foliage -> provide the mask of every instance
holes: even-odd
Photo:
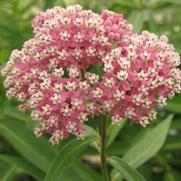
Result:
[[[46,136],[38,139],[33,135],[32,129],[35,123],[31,121],[28,115],[19,112],[16,108],[17,103],[13,100],[7,100],[5,96],[5,91],[2,78],[0,78],[0,169],[0,177],[2,181],[17,180],[20,178],[23,180],[44,180],[89,181],[101,181],[98,156],[100,143],[97,128],[99,120],[87,121],[90,126],[95,128],[95,130],[87,126],[88,133],[91,138],[80,141],[74,141],[73,137],[55,146],[50,145]],[[181,96],[177,95],[173,100],[169,101],[165,109],[159,109],[159,118],[150,127],[145,128],[135,125],[130,125],[127,120],[118,127],[108,124],[107,142],[106,144],[108,159],[110,164],[108,168],[111,173],[112,181],[131,180],[171,180],[180,180],[181,176],[179,168],[181,167],[181,104]],[[7,61],[11,51],[16,48],[20,48],[23,42],[32,36],[31,21],[32,17],[38,12],[52,7],[56,5],[65,7],[65,6],[78,3],[82,5],[87,9],[92,9],[98,13],[105,8],[118,12],[123,13],[134,26],[136,31],[139,32],[144,29],[160,34],[166,34],[179,52],[181,53],[181,37],[180,33],[181,29],[181,0],[92,0],[91,2],[87,0],[28,0],[0,0],[0,66],[3,66]],[[168,116],[171,112],[174,116]],[[94,139],[93,143],[88,144]],[[51,172],[56,170],[57,173]],[[93,71],[97,71],[96,67]]]

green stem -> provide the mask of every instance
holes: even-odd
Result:
[[[109,181],[109,177],[107,168],[106,157],[106,133],[107,135],[106,130],[106,119],[102,119],[101,121],[100,130],[100,142],[101,140],[100,147],[100,151],[101,165],[101,169],[102,175],[104,179],[104,181]],[[103,118],[105,118],[104,116]]]

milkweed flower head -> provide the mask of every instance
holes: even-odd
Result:
[[[180,64],[180,58],[178,53],[176,53],[174,47],[170,44],[168,44],[168,40],[166,36],[159,37],[155,34],[144,31],[141,35],[134,35],[130,36],[128,41],[125,46],[115,48],[103,58],[104,66],[103,68],[104,72],[102,81],[97,83],[96,87],[92,88],[91,93],[91,97],[93,101],[97,106],[97,110],[104,114],[109,114],[113,123],[119,123],[126,117],[131,119],[135,123],[139,123],[143,126],[146,126],[151,121],[156,118],[157,113],[155,109],[157,105],[162,106],[166,105],[166,100],[173,97],[177,93],[181,93],[181,72],[178,67]]]
[[[36,136],[41,136],[44,132],[51,134],[50,142],[54,144],[58,143],[61,139],[67,138],[71,134],[76,135],[77,138],[83,138],[85,134],[84,122],[88,120],[88,116],[95,114],[95,108],[88,96],[88,89],[94,86],[99,80],[99,76],[93,73],[88,72],[87,69],[97,63],[101,64],[102,60],[106,53],[110,52],[113,46],[113,40],[111,40],[105,28],[105,23],[101,16],[89,10],[83,10],[81,6],[75,5],[65,9],[58,7],[39,13],[34,19],[32,25],[34,34],[33,38],[25,42],[22,49],[13,51],[7,64],[1,72],[6,78],[3,85],[8,89],[7,94],[8,98],[14,97],[22,103],[18,108],[23,111],[30,111],[32,119],[37,121],[40,126],[35,129]],[[124,21],[125,27],[127,23],[122,17],[119,22]],[[127,34],[127,27],[124,33]],[[123,39],[120,35],[119,40]]]
[[[158,37],[152,33],[144,32],[140,35],[133,34],[133,26],[126,21],[122,15],[106,10],[99,15],[89,10],[83,10],[81,6],[77,5],[65,8],[56,7],[40,13],[34,18],[32,24],[34,37],[25,42],[22,49],[13,51],[5,67],[2,69],[1,74],[6,77],[4,85],[7,89],[7,98],[15,97],[20,102],[19,109],[23,111],[29,111],[33,120],[36,120],[39,127],[35,128],[36,135],[40,137],[43,133],[47,133],[51,134],[50,141],[53,145],[59,142],[59,140],[67,138],[71,133],[79,139],[85,136],[84,122],[88,120],[88,117],[102,114],[106,114],[112,118],[113,123],[120,123],[126,116],[134,122],[145,126],[156,117],[155,107],[158,105],[164,106],[167,99],[173,97],[175,93],[179,93],[181,80],[180,71],[177,67],[180,63],[179,55],[175,51],[172,45],[168,44],[166,36]],[[103,71],[103,75],[95,73],[91,70],[98,66]]]

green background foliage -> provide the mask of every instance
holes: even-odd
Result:
[[[51,181],[101,181],[98,152],[100,143],[99,137],[97,129],[99,122],[98,118],[88,121],[89,126],[86,127],[89,137],[83,141],[75,141],[72,137],[56,146],[51,146],[48,142],[48,136],[46,135],[38,139],[33,134],[32,128],[36,125],[28,115],[20,112],[16,109],[17,103],[15,100],[7,100],[3,86],[3,78],[0,78],[0,181],[7,181],[18,180],[29,181],[42,180]],[[146,128],[136,125],[131,125],[129,120],[125,120],[119,127],[108,124],[107,140],[106,145],[106,152],[109,157],[108,161],[110,164],[108,167],[112,181],[131,180],[135,180],[139,181],[143,179],[150,181],[177,181],[181,180],[181,95],[177,95],[174,99],[170,100],[165,108],[158,108],[159,112],[158,119]],[[164,34],[168,36],[171,43],[175,46],[177,51],[181,54],[181,0],[80,0],[0,0],[0,68],[5,65],[12,50],[21,48],[22,43],[32,37],[31,21],[37,12],[56,6],[60,6],[64,7],[74,4],[81,4],[84,8],[93,10],[96,12],[106,9],[121,13],[133,24],[137,33],[143,30],[148,30],[159,35]],[[92,141],[93,141],[87,148],[86,145]]]

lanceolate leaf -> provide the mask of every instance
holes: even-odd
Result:
[[[171,100],[169,100],[167,105],[166,108],[168,111],[171,111],[175,113],[181,113],[181,107],[180,109],[181,99],[181,95],[178,95]]]
[[[54,156],[54,151],[50,144],[45,139],[41,138],[36,138],[31,130],[28,129],[24,124],[20,122],[15,120],[11,121],[9,120],[5,120],[7,121],[1,121],[0,124],[0,133],[4,138],[8,140],[19,153],[33,164],[43,171],[45,171],[48,169],[49,165],[52,160]]]
[[[18,109],[12,106],[8,106],[10,105],[6,106],[4,112],[4,116],[9,117],[9,118],[14,120],[15,119],[20,120],[24,122],[27,122],[30,118],[30,117],[21,112],[17,110]]]
[[[14,156],[6,155],[2,155],[1,153],[0,158],[0,160],[2,160],[6,162],[11,164],[13,166],[17,168],[19,168],[23,170],[28,174],[38,179],[38,180],[42,180],[44,176],[44,173],[40,170],[32,165],[32,164],[21,158],[19,158]]]
[[[15,175],[17,171],[16,167],[6,163],[7,162],[1,162],[0,167],[0,180],[3,181],[12,181],[12,180]]]
[[[112,169],[111,174],[111,181],[123,181],[124,177],[123,179],[122,175],[120,175],[120,172],[118,170],[114,169]]]
[[[112,158],[108,159],[108,162],[117,170],[122,174],[127,181],[145,181],[145,180],[141,175],[141,174],[134,169],[125,162],[118,157],[110,157]]]
[[[77,162],[77,161],[73,163],[72,167],[77,174],[81,176],[84,180],[93,181],[100,181],[102,180],[101,175],[100,175],[86,165],[80,162]]]
[[[140,166],[145,162],[155,155],[160,149],[163,145],[165,141],[169,128],[171,121],[173,117],[174,116],[170,115],[157,126],[150,131],[141,139],[133,146],[127,152],[124,156],[123,159],[124,161],[134,168],[136,168]]]
[[[82,150],[84,148],[90,143],[96,139],[94,138],[96,137],[93,136],[85,138],[85,140],[74,140],[71,142],[67,144],[60,150],[55,159],[52,163],[50,167],[46,176],[45,181],[53,181],[57,178],[58,178],[70,167],[72,162],[78,155]]]
[[[95,131],[97,130],[95,130],[91,127],[87,125],[85,125],[86,132],[87,136],[99,136],[98,132]]]
[[[126,121],[126,119],[124,120],[118,125],[113,125],[111,124],[108,130],[108,134],[106,146],[109,147],[112,143],[116,137],[117,136],[124,125]]]
[[[86,179],[79,174],[78,175],[76,171],[75,173],[75,171],[72,167],[68,169],[67,169],[64,174],[59,177],[58,177],[53,181],[88,181],[90,180]]]

